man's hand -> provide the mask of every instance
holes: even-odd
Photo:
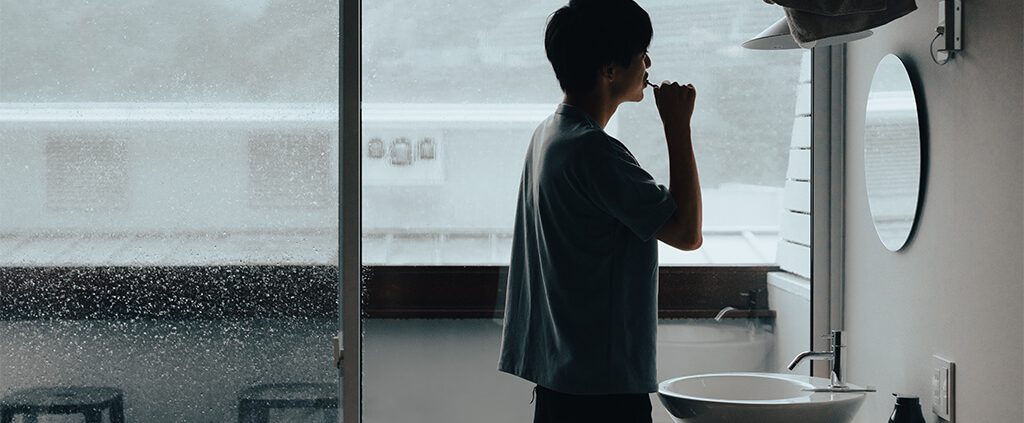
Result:
[[[684,125],[685,128],[689,128],[689,124],[694,109],[696,92],[692,84],[680,85],[676,82],[663,81],[662,84],[654,88],[655,102],[664,125],[668,128],[670,126]]]
[[[700,183],[693,151],[690,129],[690,122],[694,108],[696,92],[693,86],[689,84],[680,86],[678,83],[665,81],[659,86],[654,88],[655,101],[664,126],[669,156],[669,165],[670,193],[677,207],[674,213],[662,226],[656,234],[658,239],[676,248],[688,251],[698,249],[702,244],[702,204]]]

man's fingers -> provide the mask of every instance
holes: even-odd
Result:
[[[671,104],[678,101],[692,104],[696,96],[696,90],[692,83],[681,84],[675,81],[666,80],[654,88],[654,94],[659,106],[664,102],[669,102],[665,104]]]
[[[692,89],[694,88],[693,83],[681,84],[679,82],[675,81],[664,80],[657,86],[663,88],[667,86],[678,87],[686,87]]]

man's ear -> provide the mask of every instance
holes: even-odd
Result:
[[[617,70],[615,64],[606,64],[601,67],[600,74],[601,78],[609,82],[613,81],[617,75]]]

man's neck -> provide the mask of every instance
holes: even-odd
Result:
[[[605,128],[608,122],[617,109],[619,103],[612,101],[608,96],[601,93],[591,93],[591,94],[580,96],[574,96],[566,95],[563,100],[564,103],[577,108],[581,110],[598,123],[601,128]]]

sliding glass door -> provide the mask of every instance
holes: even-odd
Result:
[[[330,338],[338,332],[339,200],[339,3],[333,0],[33,1],[0,0],[0,405],[0,412],[49,421],[40,405],[57,400],[82,407],[83,413],[122,414],[129,422],[334,421],[339,407],[338,375],[331,356]]]

